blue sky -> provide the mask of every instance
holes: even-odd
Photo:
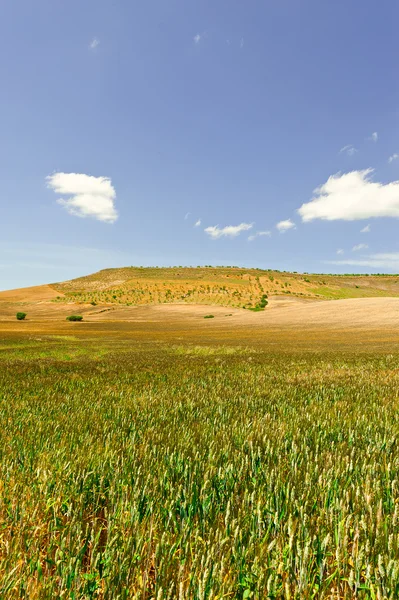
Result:
[[[399,8],[397,1],[324,0],[234,1],[150,0],[146,2],[82,0],[3,0],[0,6],[0,178],[1,184],[0,289],[58,281],[112,266],[228,264],[313,272],[399,272],[399,96],[397,27]]]

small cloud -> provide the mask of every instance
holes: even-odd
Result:
[[[193,38],[193,40],[195,44],[199,44],[202,38],[202,35],[198,33],[199,34],[196,34]]]
[[[97,220],[109,223],[114,223],[119,217],[114,205],[116,197],[116,193],[110,178],[106,177],[97,177],[76,173],[68,173],[58,172],[46,178],[48,187],[58,194],[71,196],[66,199],[61,198],[56,201],[62,206],[72,215],[84,218],[93,218]]]
[[[97,48],[100,43],[99,39],[95,38],[93,38],[89,45],[89,48],[93,50]]]
[[[276,229],[281,233],[283,233],[291,229],[296,228],[295,224],[291,219],[287,219],[287,220],[280,221],[280,222],[276,224]]]
[[[184,220],[187,220],[189,216],[191,213],[189,212],[188,211],[185,215]]]
[[[269,238],[271,235],[271,231],[258,231],[248,237],[248,241],[253,241],[258,237],[268,236]]]
[[[349,144],[340,149],[339,153],[345,153],[349,156],[353,156],[358,150],[351,144]]]
[[[361,243],[357,245],[355,245],[352,249],[352,251],[356,251],[354,252],[361,250],[368,249],[369,246],[366,244]]]
[[[374,142],[377,142],[378,140],[378,134],[377,132],[373,132],[369,138],[368,139]]]
[[[244,46],[244,38],[242,37],[240,41],[240,48],[242,49]]]
[[[365,226],[362,230],[361,228],[360,233],[369,233],[371,231],[371,227],[372,226],[369,225]]]
[[[198,227],[201,225],[201,219],[198,219],[195,223],[196,224],[193,226]]]
[[[396,160],[399,159],[399,154],[395,153],[389,157],[388,162],[391,163]]]
[[[213,226],[207,227],[204,231],[213,239],[217,239],[223,237],[234,237],[238,236],[241,232],[250,230],[254,224],[242,223],[236,226],[227,226],[223,228],[219,228],[219,226]]]
[[[338,255],[342,255],[344,254],[344,250],[342,249],[337,249],[336,254]]]

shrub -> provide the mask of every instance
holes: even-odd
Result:
[[[263,309],[268,305],[268,301],[267,298],[268,298],[267,294],[263,294],[261,297],[260,301],[257,306]]]
[[[75,315],[71,315],[66,318],[66,320],[71,321],[81,321],[83,320],[83,316]]]
[[[16,315],[17,320],[24,320],[27,315],[26,313],[22,312],[18,312]]]
[[[214,315],[211,314],[209,315],[204,316],[204,319],[207,319],[214,318]]]

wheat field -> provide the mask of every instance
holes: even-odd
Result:
[[[78,324],[64,324],[57,335],[53,328],[27,332],[7,331],[0,340],[0,597],[8,599],[87,598],[111,599],[332,598],[397,598],[399,593],[399,511],[398,402],[399,356],[387,348],[343,345],[340,351],[328,342],[289,348],[282,338],[272,346],[259,337],[244,336],[221,339],[217,329],[201,337],[183,335],[172,327],[154,333],[152,339],[133,333],[125,326],[95,335]]]

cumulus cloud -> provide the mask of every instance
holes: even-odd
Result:
[[[47,177],[47,186],[56,193],[65,196],[69,196],[69,198],[60,198],[56,201],[67,210],[72,215],[84,218],[88,217],[109,223],[113,223],[117,220],[118,216],[114,203],[116,197],[116,193],[110,178],[106,177],[97,177],[76,173],[68,173],[58,172]]]
[[[267,236],[271,236],[271,231],[258,231],[248,237],[248,241],[253,241],[258,237]]]
[[[395,153],[389,157],[388,162],[391,163],[396,160],[399,159],[399,154]]]
[[[368,247],[368,245],[363,243],[361,243],[354,246],[353,245],[352,251],[358,251],[369,248]]]
[[[202,35],[198,33],[199,34],[196,34],[193,38],[193,40],[195,44],[199,44],[199,43],[201,40],[202,39]]]
[[[325,261],[326,263],[341,266],[356,266],[380,269],[386,269],[390,271],[399,272],[399,253],[377,253],[368,255],[359,259],[350,259],[331,261]]]
[[[372,142],[377,142],[378,140],[378,134],[377,132],[373,132],[369,138],[369,140],[374,141]]]
[[[381,217],[399,217],[399,181],[395,181],[385,184],[372,181],[373,168],[360,171],[355,171],[343,174],[339,173],[331,177],[322,185],[314,190],[315,195],[310,202],[303,204],[298,210],[303,222],[319,219],[330,221],[337,220],[345,220],[349,221]]]
[[[250,230],[254,224],[242,223],[235,226],[230,225],[223,228],[219,228],[219,226],[213,226],[207,227],[204,231],[213,239],[217,239],[223,237],[234,237],[238,236],[241,232]]]
[[[345,153],[349,156],[353,156],[358,150],[351,144],[350,144],[341,148],[339,152],[341,153]]]
[[[344,254],[344,250],[342,249],[337,249],[336,254],[338,255],[342,255]]]
[[[361,229],[360,232],[361,233],[369,233],[371,231],[371,227],[368,223],[368,225]]]
[[[276,229],[281,233],[283,233],[291,229],[296,227],[295,223],[290,219],[286,219],[288,220],[283,220],[277,223],[276,225]]]
[[[92,50],[96,49],[100,43],[100,42],[97,38],[93,38],[90,43],[89,46]]]
[[[201,219],[198,219],[195,223],[196,224],[193,226],[198,227],[201,225]]]

